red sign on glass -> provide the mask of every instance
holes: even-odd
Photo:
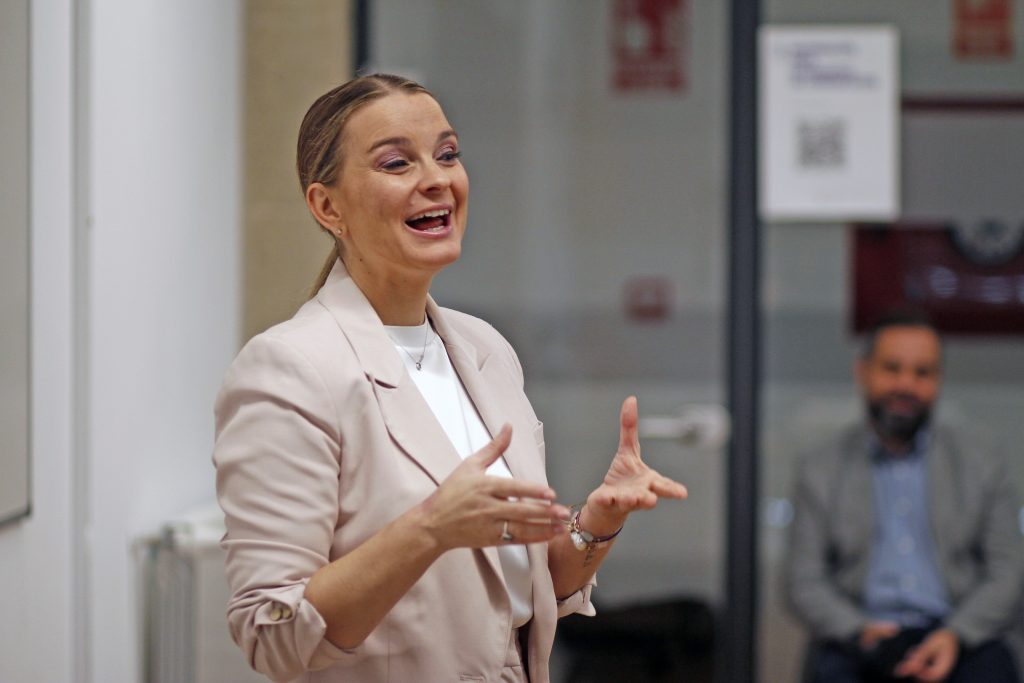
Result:
[[[958,59],[1007,59],[1013,56],[1012,5],[1011,0],[954,0],[954,51]]]
[[[672,284],[670,279],[664,276],[637,276],[628,279],[625,284],[625,306],[628,317],[633,320],[640,321],[664,321],[669,317],[672,306]]]
[[[612,26],[613,82],[615,89],[621,91],[653,90],[670,91],[682,91],[686,85],[685,60],[687,11],[689,0],[615,0],[613,7]]]

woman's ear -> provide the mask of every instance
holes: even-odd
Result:
[[[335,195],[330,188],[319,182],[310,183],[306,190],[305,197],[307,205],[316,220],[323,226],[337,237],[342,236],[344,221]]]

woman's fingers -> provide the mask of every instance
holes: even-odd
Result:
[[[626,512],[639,508],[649,509],[655,507],[659,497],[645,487],[623,487],[613,490],[599,491],[595,497],[594,503],[600,506],[612,508],[613,507]]]
[[[660,497],[679,499],[684,499],[688,497],[688,491],[686,487],[680,483],[665,477],[659,476],[651,485],[650,489]]]
[[[563,505],[540,502],[518,500],[501,503],[496,515],[502,518],[521,522],[556,523],[564,524],[571,514],[569,509]]]
[[[546,485],[539,483],[501,477],[485,475],[483,482],[478,488],[480,492],[498,498],[507,499],[511,498],[532,499],[549,502],[555,499],[555,491]]]
[[[565,525],[561,523],[528,522],[504,520],[496,526],[498,533],[493,536],[497,541],[495,545],[523,544],[545,542],[568,532]],[[512,539],[508,540],[502,537],[505,531]]]
[[[638,421],[638,413],[637,400],[635,396],[629,396],[623,403],[620,413],[620,434],[619,451],[628,451],[639,452]]]
[[[636,509],[649,509],[654,508],[660,498],[685,499],[688,494],[686,487],[679,483],[665,477],[653,471],[629,484],[603,487],[596,492],[592,502],[600,506],[613,507],[623,511],[630,511]]]

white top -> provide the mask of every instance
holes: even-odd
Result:
[[[458,377],[442,342],[427,321],[417,326],[385,326],[409,373],[457,452],[464,459],[487,445],[492,438]],[[497,546],[501,566],[509,593],[513,617],[513,627],[522,627],[532,618],[532,584],[529,569],[529,561],[525,545],[510,544]],[[487,468],[487,475],[513,478],[502,456]],[[416,364],[422,356],[421,369],[417,369]]]

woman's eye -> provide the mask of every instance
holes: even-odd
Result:
[[[462,156],[462,154],[460,151],[452,150],[447,150],[440,155],[439,160],[446,162],[453,162]]]
[[[405,167],[408,162],[403,159],[392,159],[394,160],[389,160],[382,163],[381,167],[386,170],[398,170]]]

